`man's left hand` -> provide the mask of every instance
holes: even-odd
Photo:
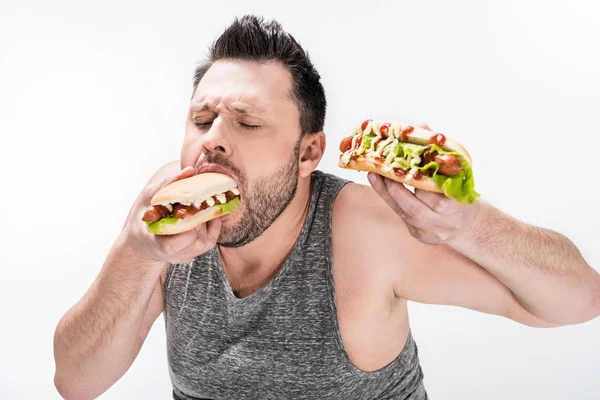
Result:
[[[402,184],[374,173],[368,173],[368,179],[375,190],[385,201],[405,222],[412,236],[425,243],[434,244],[446,243],[456,238],[467,229],[470,229],[474,222],[477,210],[480,205],[477,201],[473,205],[461,204],[453,199],[447,197],[441,193],[432,192],[416,189],[414,194]]]

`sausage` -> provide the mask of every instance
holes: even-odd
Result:
[[[178,204],[174,207],[173,212],[173,217],[180,219],[184,219],[187,217],[192,216],[198,213],[201,209],[196,208],[190,205],[191,206],[181,205],[183,204]]]
[[[226,202],[228,202],[237,196],[230,190],[225,193],[226,197]]]
[[[170,215],[170,212],[168,208],[162,205],[156,205],[148,208],[141,219],[146,222],[154,222],[159,220]]]
[[[160,215],[158,211],[157,211],[155,207],[149,207],[145,212],[142,218],[143,221],[148,222],[154,222],[159,220],[160,219]]]
[[[172,216],[181,219],[194,215],[203,210],[209,207],[206,200],[201,203],[199,209],[192,205],[187,206],[178,203],[174,205]],[[171,215],[171,213],[167,207],[161,205],[157,205],[148,208],[142,218],[143,221],[150,222],[154,222]],[[225,193],[225,203],[229,201],[238,196],[230,190]],[[214,196],[212,197],[216,204],[221,204],[221,202]]]
[[[340,150],[341,152],[345,152],[351,149],[353,136],[350,136],[343,139],[340,144]]]
[[[431,162],[433,158],[431,151],[429,149],[425,150],[421,157],[421,162],[418,167],[423,167]],[[429,169],[423,171],[419,171],[423,176],[432,177],[433,175],[434,169],[430,168],[427,168]]]
[[[444,155],[437,154],[433,154],[431,159],[439,164],[439,168],[438,172],[442,175],[447,176],[453,176],[459,174],[462,170],[462,164],[460,160],[455,156],[450,154]]]
[[[422,160],[419,166],[422,167],[431,162],[432,160],[432,155],[429,149],[426,149],[422,155]]]

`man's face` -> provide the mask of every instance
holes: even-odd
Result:
[[[298,181],[298,156],[300,137],[299,110],[291,98],[291,76],[284,67],[276,63],[262,63],[226,60],[214,63],[199,84],[192,100],[186,123],[186,131],[181,156],[182,167],[194,166],[199,173],[222,168],[237,181],[242,201],[240,207],[232,214],[221,218],[222,226],[218,243],[223,246],[232,247],[241,246],[250,242],[262,234],[287,206],[295,194]]]

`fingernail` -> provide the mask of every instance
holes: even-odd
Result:
[[[374,185],[376,182],[377,178],[374,173],[370,172],[369,172],[367,177],[371,185]]]

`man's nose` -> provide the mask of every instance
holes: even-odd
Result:
[[[213,122],[210,128],[206,133],[205,139],[203,145],[207,151],[215,153],[219,153],[223,155],[227,156],[231,155],[231,148],[230,144],[228,140],[227,127],[223,120],[220,118],[216,118]]]

